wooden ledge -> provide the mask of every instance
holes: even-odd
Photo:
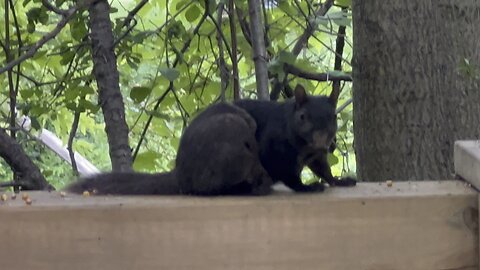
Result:
[[[170,269],[368,269],[478,269],[478,194],[463,181],[428,181],[423,182],[394,182],[391,188],[384,183],[362,183],[352,188],[332,188],[321,194],[300,195],[284,192],[265,197],[222,197],[210,198],[188,197],[85,197],[72,195],[62,198],[58,193],[30,192],[33,204],[28,206],[19,198],[0,203],[0,231],[3,243],[0,247],[1,269],[103,269]]]
[[[370,183],[360,182],[356,187],[343,187],[327,188],[324,193],[310,194],[291,193],[286,187],[277,184],[275,194],[268,196],[230,196],[208,197],[181,196],[86,196],[67,193],[65,197],[60,196],[60,192],[26,192],[33,201],[32,205],[28,206],[22,201],[21,196],[17,196],[16,200],[9,199],[5,202],[0,202],[0,211],[19,211],[18,207],[28,211],[34,211],[39,208],[59,209],[72,208],[100,208],[104,207],[109,208],[115,207],[128,208],[160,207],[164,208],[222,206],[235,205],[233,206],[286,203],[291,204],[316,202],[325,203],[336,201],[352,200],[389,199],[404,197],[463,195],[469,196],[477,194],[468,183],[456,180],[446,181],[422,181],[394,182],[390,188],[386,183]]]

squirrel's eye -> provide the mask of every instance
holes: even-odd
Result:
[[[303,114],[300,114],[300,120],[303,120],[301,121],[305,120],[305,114],[301,113]]]

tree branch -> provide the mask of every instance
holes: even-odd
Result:
[[[53,12],[63,16],[67,16],[68,14],[68,10],[64,10],[54,6],[48,1],[50,0],[42,0],[42,3],[45,8]]]
[[[224,5],[223,3],[219,3],[217,10],[217,19],[218,21],[216,22],[217,28],[216,26],[217,33],[216,38],[217,36],[217,43],[219,54],[218,60],[218,64],[220,71],[221,87],[220,96],[222,101],[225,101],[225,95],[229,82],[229,71],[226,64],[225,59],[224,51],[223,48],[222,33],[221,28],[222,14],[224,9]],[[231,58],[233,58],[233,55],[231,55]]]
[[[89,20],[88,25],[90,29],[90,36],[92,43],[91,55],[94,67],[93,72],[96,80],[98,91],[98,102],[102,109],[109,149],[109,153],[113,171],[122,172],[127,172],[132,170],[132,162],[131,149],[129,145],[129,129],[126,122],[124,101],[120,90],[119,73],[117,66],[117,58],[114,51],[114,39],[112,29],[112,23],[110,17],[110,6],[107,0],[103,0],[97,2],[89,7]]]
[[[238,70],[237,47],[236,29],[235,20],[235,9],[234,0],[229,0],[228,6],[229,20],[230,29],[231,35],[232,56],[231,60],[232,62],[233,92],[234,100],[238,100],[241,98],[240,91],[239,77]]]
[[[250,19],[250,26],[252,31],[252,35],[253,47],[252,45],[253,53],[253,58],[255,66],[255,72],[256,82],[257,88],[258,98],[262,100],[269,100],[269,88],[268,75],[267,60],[265,44],[264,39],[265,39],[262,25],[262,21],[260,13],[261,9],[260,2],[257,0],[248,0],[249,13]]]
[[[287,72],[290,74],[306,79],[318,81],[352,81],[352,77],[349,75],[339,75],[328,73],[314,73],[302,70],[294,66],[289,64],[285,64],[284,68],[285,72]]]
[[[25,189],[36,190],[36,189],[45,190],[52,190],[53,188],[46,180],[38,168],[27,155],[17,141],[8,136],[4,129],[0,128],[0,155],[7,163],[11,167],[14,172],[17,172],[19,177],[20,177],[20,181],[15,184],[20,185]]]
[[[237,14],[239,24],[243,34],[246,40],[249,44],[251,47],[252,45],[251,34],[250,29],[248,25],[248,23],[243,12],[240,8],[237,8],[235,9]]]
[[[337,108],[336,113],[337,114],[344,110],[351,102],[352,104],[353,99],[351,98],[349,98],[346,102]]]
[[[344,42],[344,38],[346,31],[346,27],[344,26],[339,26],[338,34],[336,40],[336,44],[334,70],[339,71],[343,70],[342,69],[342,59],[345,41]],[[340,81],[334,81],[332,85],[332,91],[330,95],[330,99],[335,101],[335,103],[337,103],[341,90],[340,85]]]
[[[131,22],[134,17],[140,10],[148,1],[149,0],[142,0],[136,7],[129,12],[123,23],[123,26],[121,27],[127,27],[129,26]]]
[[[228,45],[226,38],[221,30],[221,27],[219,23],[217,23],[217,21],[209,12],[208,14],[208,18],[209,16],[211,20],[215,26],[217,31],[217,35],[219,35],[219,36],[223,41],[225,45],[226,50],[230,57],[232,57],[232,53]],[[224,5],[222,4],[221,4],[222,6]]]
[[[71,162],[72,168],[76,176],[80,175],[79,174],[75,158],[73,147],[73,141],[77,131],[79,123],[80,116],[80,112],[79,111],[75,111],[73,121],[68,140],[67,144],[67,148]]]

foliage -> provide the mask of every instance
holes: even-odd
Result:
[[[134,168],[139,171],[164,171],[172,168],[176,149],[183,129],[191,118],[208,105],[220,100],[221,84],[217,27],[221,28],[226,68],[232,70],[231,52],[232,40],[228,12],[224,12],[221,22],[216,21],[218,3],[225,4],[229,1],[201,1],[172,0],[147,2],[130,21],[124,20],[140,1],[112,1],[111,17],[117,40],[115,49],[120,77],[121,90],[124,98],[128,124],[130,128],[130,145],[135,149],[145,128],[148,117],[152,120],[134,163]],[[102,170],[109,170],[108,146],[104,132],[103,118],[97,104],[96,85],[92,75],[92,63],[87,25],[88,11],[84,10],[74,16],[56,38],[51,40],[30,59],[22,63],[19,70],[13,69],[14,80],[19,82],[17,106],[22,114],[30,116],[35,129],[46,128],[57,134],[66,143],[68,138],[74,113],[81,112],[79,129],[75,137],[74,148]],[[351,0],[338,1],[325,16],[313,16],[313,10],[318,8],[320,1],[308,1],[266,0],[264,14],[267,24],[268,52],[271,57],[269,64],[270,73],[282,79],[286,76],[291,86],[301,82],[312,94],[328,94],[331,90],[331,82],[313,81],[287,74],[282,67],[285,62],[306,71],[319,73],[333,70],[336,31],[339,25],[347,25],[346,45],[343,56],[348,62],[351,57],[351,36],[350,13],[338,6],[351,6]],[[61,17],[48,9],[38,0],[14,1],[16,23],[12,15],[8,23],[11,41],[10,48],[2,48],[16,56],[54,28]],[[339,115],[338,148],[330,159],[334,166],[334,174],[355,172],[352,129],[352,109],[350,104]],[[53,155],[49,150],[35,142],[25,140],[29,137],[21,135],[19,139],[50,181],[59,188],[73,176],[68,164]],[[243,97],[252,98],[256,97],[254,70],[250,45],[242,32],[241,23],[235,22],[240,84]],[[290,52],[306,28],[313,20],[319,27],[297,58]],[[9,113],[7,88],[3,88],[0,95],[2,126],[7,127]],[[340,97],[339,106],[351,98],[351,85],[347,81]],[[235,0],[238,11],[235,15],[248,14],[247,0]],[[57,0],[51,3],[64,10],[74,4],[70,1]],[[229,81],[226,91],[226,100],[233,100],[233,83]],[[3,165],[0,169],[2,179],[10,177],[8,169]],[[0,75],[1,85],[8,85],[8,76]],[[351,72],[350,64],[343,62],[344,72]],[[0,54],[0,63],[8,63],[5,54]],[[0,36],[5,37],[5,27],[0,27]],[[5,25],[5,17],[0,17],[0,25]],[[5,13],[4,2],[0,12]],[[157,110],[154,105],[161,99]]]

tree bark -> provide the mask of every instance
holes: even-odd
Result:
[[[4,129],[0,128],[0,156],[4,159],[14,172],[18,173],[19,181],[15,181],[13,185],[18,185],[27,190],[53,190],[53,187],[49,184],[41,173],[39,169],[27,155],[17,141],[12,138],[6,133]]]
[[[229,0],[228,5],[229,22],[231,38],[232,64],[232,68],[233,90],[233,96],[235,101],[241,99],[240,90],[239,76],[238,67],[238,61],[237,38],[236,34],[235,15],[235,7],[234,0]]]
[[[252,40],[253,58],[255,65],[255,70],[256,80],[258,99],[263,100],[269,100],[269,88],[268,77],[267,58],[265,45],[264,38],[264,29],[261,17],[261,1],[257,0],[248,0],[251,34]]]
[[[111,22],[109,16],[110,7],[107,1],[103,0],[91,5],[89,9],[92,46],[92,54],[94,65],[94,73],[99,91],[99,103],[102,108],[104,117],[109,146],[109,152],[112,164],[112,171],[130,171],[132,164],[131,150],[128,141],[128,127],[125,118],[125,113],[123,101],[119,86],[119,74],[117,69],[116,58],[113,45],[114,41]]]
[[[458,68],[465,58],[476,65],[480,64],[480,35],[477,28],[480,23],[480,0],[450,1],[444,0],[382,1],[368,0],[370,1],[353,1],[354,43],[353,77],[354,81],[354,130],[358,177],[365,181],[445,179],[453,177],[453,144],[456,139],[478,139],[480,132],[480,97],[478,73],[476,78],[467,75]]]

